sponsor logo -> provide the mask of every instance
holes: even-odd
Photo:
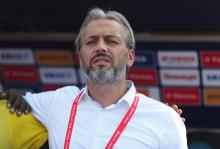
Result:
[[[208,89],[204,89],[204,101],[205,105],[212,106],[220,106],[220,89],[218,88],[212,88]]]
[[[198,67],[198,59],[197,52],[195,51],[164,51],[160,51],[158,52],[159,66],[162,67]]]
[[[206,86],[220,86],[220,70],[216,69],[217,70],[213,69],[203,69],[202,72],[203,79],[202,82],[203,80],[203,85]]]
[[[201,65],[204,67],[220,67],[220,52],[209,52],[203,51],[203,53],[202,51],[200,55],[201,57]]]
[[[168,102],[169,104],[186,105],[199,105],[200,103],[200,90],[197,88],[163,88],[162,91],[164,102]]]
[[[209,74],[211,75],[207,75],[207,80],[212,81],[219,81],[220,79],[220,75],[215,75]]]
[[[12,59],[20,59],[18,60],[23,59],[24,59],[28,58],[28,54],[26,53],[3,53],[2,52],[1,57],[3,60]]]
[[[16,67],[8,66],[9,67],[4,66],[2,67],[2,71],[3,79],[6,81],[23,81],[32,82],[36,82],[38,81],[38,77],[36,68],[34,67],[24,66],[20,67]]]
[[[143,51],[145,52],[137,51],[135,55],[135,61],[134,65],[135,67],[140,66],[146,66],[144,67],[149,66],[154,66],[156,65],[156,61],[155,54],[154,52],[149,52],[149,51],[147,52]]]
[[[151,68],[147,69],[142,69],[134,68],[130,70],[127,76],[127,79],[132,80],[135,84],[150,85],[154,85],[158,84],[157,73],[156,69]]]
[[[42,83],[47,84],[75,84],[79,81],[77,81],[76,73],[74,68],[67,68],[61,67],[63,68],[40,68],[39,70],[40,76]]]
[[[71,72],[64,73],[62,72],[58,73],[50,72],[45,72],[44,76],[46,77],[44,78],[50,79],[51,78],[58,79],[67,78],[71,77]]]
[[[32,51],[31,49],[0,49],[0,64],[4,64],[11,65],[11,64],[16,65],[33,65],[35,63],[34,60],[33,56]]]
[[[44,51],[40,50],[35,52],[37,61],[38,64],[45,65],[72,65],[73,63],[72,54],[71,52],[66,50],[62,50],[58,51],[50,50]]]
[[[183,69],[185,70],[177,69],[163,69],[165,70],[160,70],[161,83],[162,85],[175,86],[199,86],[200,84],[199,71],[197,70],[189,70]]]

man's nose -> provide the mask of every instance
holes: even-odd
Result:
[[[97,45],[96,52],[106,52],[107,50],[107,48],[104,42],[103,41],[99,41]]]

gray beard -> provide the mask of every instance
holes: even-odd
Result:
[[[101,69],[88,69],[86,75],[87,73],[87,76],[88,80],[94,83],[103,84],[109,83],[113,83],[116,82],[124,77],[126,73],[126,65],[123,66],[118,69],[112,67],[109,69],[108,70],[100,68]]]
[[[95,69],[91,67],[92,66],[85,68],[84,66],[83,71],[86,76],[86,77],[90,82],[100,84],[111,84],[115,83],[124,77],[125,77],[126,73],[127,66],[126,68],[127,54],[123,59],[118,68],[117,68],[113,66],[112,67],[107,69],[105,68],[101,68]]]

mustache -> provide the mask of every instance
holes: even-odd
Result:
[[[106,57],[112,62],[113,62],[113,58],[110,56],[102,52],[100,52],[98,53],[92,57],[91,61],[90,59],[90,64],[98,57]]]

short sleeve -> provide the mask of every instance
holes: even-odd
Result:
[[[25,99],[31,107],[32,109],[32,114],[42,123],[43,123],[46,127],[47,123],[48,116],[51,110],[51,108],[55,102],[56,99],[54,97],[56,93],[56,91],[47,91],[49,92],[45,92],[34,94],[29,92],[25,94],[24,99],[25,97]]]
[[[164,127],[161,139],[161,149],[186,149],[188,148],[187,145],[186,130],[185,125],[180,116],[172,109],[171,110],[169,114],[169,118],[168,116],[167,121],[164,125]]]
[[[60,88],[54,91],[43,92],[41,93],[36,93],[34,94],[29,92],[25,94],[24,99],[25,97],[25,99],[31,107],[32,109],[32,114],[43,124],[48,128],[47,124],[48,125],[50,121],[50,117],[55,111],[53,110],[56,110],[60,108],[60,104],[65,104],[67,103],[66,99],[70,99],[72,103],[72,98],[78,94],[79,92],[79,88],[75,86],[65,86],[67,87]]]

